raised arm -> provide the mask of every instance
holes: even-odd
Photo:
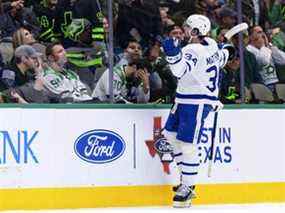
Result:
[[[166,55],[166,59],[170,66],[170,68],[174,76],[178,77],[176,78],[181,78],[186,72],[190,71],[196,66],[197,62],[197,57],[195,52],[188,48],[183,48],[182,50],[178,40],[176,40],[172,38],[167,38],[163,43],[163,48]]]

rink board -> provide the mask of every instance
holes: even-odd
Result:
[[[161,136],[160,131],[166,121],[169,110],[169,106],[117,106],[71,105],[43,106],[31,105],[16,107],[2,107],[0,111],[0,176],[0,210],[15,209],[87,208],[99,207],[171,205],[171,186],[178,182],[176,166],[171,162],[171,154],[164,150],[169,146],[158,142]],[[270,202],[285,202],[285,108],[279,105],[274,108],[260,108],[225,109],[219,114],[215,154],[211,177],[207,177],[208,160],[212,121],[212,115],[208,118],[202,134],[200,146],[200,157],[201,167],[198,179],[197,198],[194,204],[216,204]],[[158,152],[161,147],[164,151]]]

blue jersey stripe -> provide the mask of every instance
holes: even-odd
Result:
[[[200,165],[199,163],[194,163],[196,164],[191,163],[193,164],[189,163],[186,163],[182,162],[182,165],[192,167],[196,167]]]
[[[176,97],[178,98],[185,99],[203,99],[214,100],[214,101],[218,100],[218,98],[214,96],[202,95],[191,95],[193,94],[189,95],[191,94],[187,95],[178,93],[176,93]]]
[[[199,173],[197,172],[183,172],[182,170],[182,175],[190,175],[188,176],[196,175]]]
[[[182,156],[182,153],[176,153],[178,154],[174,154],[174,157]]]

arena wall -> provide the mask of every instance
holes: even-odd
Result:
[[[162,140],[163,136],[162,128],[167,118],[170,106],[138,105],[2,105],[0,115],[0,210],[17,209],[40,209],[83,208],[130,206],[144,206],[171,205],[172,192],[171,187],[178,182],[177,169],[173,162],[170,147],[166,141]],[[194,204],[222,204],[272,202],[285,202],[285,105],[254,105],[250,106],[228,106],[219,113],[212,172],[209,178],[207,174],[209,162],[209,149],[212,130],[212,117],[208,118],[201,137],[200,148],[200,156],[201,168],[198,181],[197,190],[198,198],[194,200]]]

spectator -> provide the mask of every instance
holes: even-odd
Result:
[[[272,4],[270,4],[267,6],[268,10],[268,20],[271,26],[276,27],[282,27],[283,24],[284,26],[285,16],[285,2],[281,0],[274,0]]]
[[[71,69],[76,71],[79,76],[81,81],[88,85],[93,91],[94,87],[94,84],[96,72],[96,69],[103,66],[103,61],[106,56],[105,53],[105,47],[93,46],[92,31],[92,26],[90,22],[86,19],[73,19],[71,24],[67,27],[68,34],[68,38],[74,42],[72,46],[66,49],[67,55],[68,60],[71,66]]]
[[[138,66],[138,63],[134,63],[130,65],[123,65],[119,64],[114,67],[113,88],[114,94],[114,98],[116,103],[148,103],[150,95],[149,82],[148,71],[146,67],[142,67]],[[103,102],[109,102],[109,72],[110,71],[106,70],[101,77],[98,82],[92,95],[93,97],[98,99]]]
[[[280,49],[284,51],[285,51],[285,33],[278,27],[276,28],[274,28],[267,31],[268,36],[270,39],[273,45],[277,46]]]
[[[236,58],[231,61],[227,63],[227,64],[223,69],[222,75],[221,79],[220,94],[219,94],[221,102],[224,104],[233,104],[238,102],[236,101],[240,98],[240,94],[239,73],[238,71],[240,63],[239,58]]]
[[[163,52],[161,52],[160,45],[158,42],[150,47],[146,54],[146,58],[148,62],[150,62],[151,66],[150,73],[150,87],[151,93],[150,101],[152,102],[160,100],[164,103],[170,103],[174,100],[175,92],[177,84],[177,79],[173,75],[166,60]],[[184,40],[184,34],[183,29],[179,26],[175,24],[167,27],[165,33],[164,37],[172,37],[178,39],[182,44]]]
[[[60,29],[60,24],[56,21],[58,21],[57,17],[59,17],[61,12],[59,7],[58,4],[58,0],[44,0],[37,4],[34,4],[34,11],[36,16],[39,21],[39,26],[40,24],[41,31],[39,34],[38,39],[43,42],[52,42],[56,40],[60,39],[61,34]]]
[[[238,35],[234,35],[231,40],[236,50],[236,56],[233,60],[229,61],[223,69],[221,80],[221,86],[220,97],[223,103],[226,104],[241,103],[240,90],[240,58],[238,54],[239,43],[238,42]],[[260,81],[260,75],[258,72],[258,66],[255,55],[250,52],[245,48],[243,49],[244,59],[244,68],[245,76],[244,74],[245,88],[245,99],[248,103],[251,99],[249,92],[251,82],[252,83]],[[223,29],[218,37],[218,41],[221,43],[225,42],[224,34],[229,30]],[[247,46],[249,38],[248,37],[248,32],[243,32],[243,46]]]
[[[14,32],[12,40],[13,44],[13,48],[15,49],[20,46],[23,45],[29,45],[33,47],[37,52],[41,53],[44,60],[46,60],[45,51],[46,47],[43,45],[37,42],[31,32],[27,29],[23,27],[21,27],[15,32]]]
[[[90,94],[90,90],[85,84],[80,81],[79,77],[76,73],[71,70],[67,68],[67,59],[65,50],[63,46],[59,43],[53,43],[47,46],[46,53],[50,67],[47,67],[44,71],[42,75],[43,81],[44,86],[52,93],[56,95],[60,96],[60,102],[87,102],[92,100],[92,97],[88,94]]]
[[[255,55],[249,51],[245,48],[243,50],[244,57],[244,61],[245,81],[245,86],[249,89],[251,83],[258,82],[260,82],[261,78],[261,77],[258,71],[259,69],[259,65],[257,62]],[[249,41],[249,36],[247,31],[243,33],[243,45],[246,46],[248,45]],[[238,45],[239,47],[238,39],[238,35],[234,35],[232,39],[232,42],[236,49],[236,52],[238,52]],[[237,58],[239,61],[239,57],[237,54]],[[238,68],[238,76],[240,70]]]
[[[0,103],[12,103],[27,104],[28,102],[20,96],[16,90],[14,89],[12,89],[7,91],[1,92],[0,93]]]
[[[236,26],[237,20],[237,13],[233,10],[228,7],[224,6],[221,10],[220,9],[218,13],[220,28],[223,29],[231,29],[235,24]]]
[[[19,87],[14,88],[4,92],[4,93],[6,97],[6,102],[11,102],[22,103],[58,103],[58,97],[48,92],[44,87],[43,82],[41,78],[37,78],[35,81],[29,82]]]
[[[93,47],[96,43],[97,46],[104,46],[104,42],[103,15],[100,3],[98,0],[61,0],[58,4],[59,11],[58,19],[55,23],[59,26],[63,34],[66,40],[68,33],[68,26],[72,23],[72,19],[86,19],[90,22],[91,34],[92,42],[94,42]],[[54,26],[57,28],[58,26]],[[70,46],[65,46],[68,47]]]
[[[37,69],[38,59],[41,55],[34,50],[31,46],[27,45],[22,45],[15,50],[15,60],[9,67],[2,70],[1,69],[0,91],[19,86],[23,85],[28,82],[34,79],[34,75],[37,71]]]
[[[257,62],[260,68],[259,70],[260,76],[261,74],[262,83],[269,87],[273,92],[274,90],[274,85],[279,81],[277,75],[276,68],[276,64],[280,65],[284,65],[285,63],[285,52],[282,51],[268,42],[268,39],[263,30],[260,26],[254,26],[250,31],[250,39],[248,47],[247,45],[247,50],[254,54],[257,60]]]
[[[33,13],[29,8],[25,8],[24,5],[24,0],[13,0],[12,2],[8,2],[4,4],[4,11],[5,12],[0,15],[0,22],[1,36],[0,51],[2,55],[4,63],[6,63],[6,64],[10,62],[13,56],[12,36],[15,31],[19,28],[23,26],[29,27],[36,35],[39,30],[37,26],[36,19]]]
[[[248,19],[249,23],[250,26],[257,25],[259,25],[263,27],[263,28],[266,27],[266,23],[268,19],[267,16],[267,9],[266,0],[248,0],[246,1],[241,1],[242,5],[242,10],[245,18],[246,17]],[[228,6],[236,10],[237,7],[236,6],[237,1],[235,0],[229,0]]]
[[[147,46],[147,43],[151,41],[158,36],[162,34],[162,27],[159,9],[159,4],[158,0],[140,0],[126,1],[124,0],[119,2],[119,8],[116,35],[120,46],[123,46],[124,42],[132,37],[136,39],[143,47]]]
[[[37,25],[37,21],[35,15],[31,9],[29,8],[25,8],[24,5],[24,0],[13,0],[9,6],[5,10],[4,8],[5,13],[1,15],[0,20],[0,27],[2,31],[2,37],[12,37],[12,34],[20,27],[26,27],[35,34],[37,34],[40,29]]]
[[[124,50],[123,54],[119,56],[120,60],[119,58],[118,64],[121,65],[126,65],[137,62],[139,60],[142,58],[142,48],[140,44],[134,39],[128,39],[123,46]]]

